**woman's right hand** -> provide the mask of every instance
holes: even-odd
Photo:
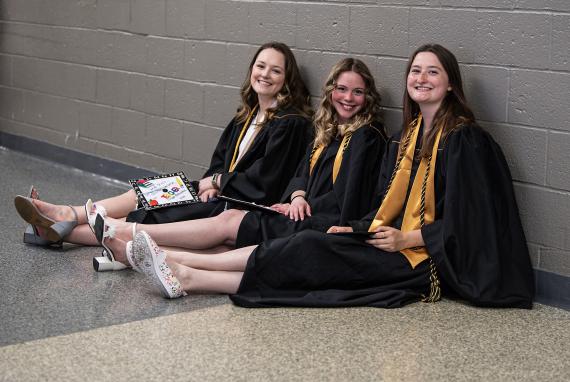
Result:
[[[353,232],[353,228],[349,226],[331,226],[327,231],[327,233],[331,233],[348,232]]]
[[[271,208],[280,213],[280,214],[287,215],[289,214],[290,204],[288,203],[278,203],[271,206],[269,207]]]
[[[214,198],[218,195],[219,191],[215,189],[209,189],[200,193],[199,197],[202,202],[208,202],[208,200]]]
[[[304,220],[305,216],[311,217],[311,209],[308,203],[303,196],[298,196],[291,201],[289,211],[289,215],[290,219],[296,221],[300,220]]]

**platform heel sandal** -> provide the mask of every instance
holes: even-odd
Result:
[[[126,265],[116,260],[112,251],[106,244],[106,239],[115,237],[115,230],[114,226],[110,226],[105,223],[104,219],[101,215],[97,214],[95,220],[94,227],[94,233],[98,241],[104,249],[106,256],[93,257],[93,266],[96,272],[115,271],[122,270],[128,268]]]
[[[33,200],[38,198],[37,190],[32,186],[30,190],[30,197],[26,197],[19,195],[15,197],[14,202],[16,210],[22,218],[32,226],[27,227],[24,234],[24,242],[30,244],[46,246],[61,246],[63,240],[77,225],[78,219],[77,214],[73,207],[69,205],[74,215],[74,220],[57,222],[40,212],[38,208],[34,205]],[[38,227],[42,228],[45,232],[44,237],[39,236]]]

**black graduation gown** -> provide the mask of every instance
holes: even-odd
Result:
[[[440,141],[436,165],[435,182],[436,216],[434,223],[422,227],[422,235],[429,253],[435,261],[439,277],[443,284],[444,295],[457,296],[479,306],[531,308],[534,291],[533,273],[513,191],[512,181],[507,164],[500,148],[489,135],[477,126],[464,126]],[[355,306],[362,305],[393,308],[415,301],[428,292],[429,284],[428,261],[421,262],[414,270],[402,254],[385,252],[352,238],[335,236],[309,230],[263,243],[250,256],[238,293],[230,297],[235,304],[246,307],[293,306]],[[399,136],[390,142],[384,159],[380,178],[381,190],[386,186],[396,160]],[[357,229],[367,229],[376,212],[372,211],[366,219],[350,224]]]
[[[270,205],[279,201],[288,181],[293,175],[307,147],[313,136],[310,120],[292,108],[276,112],[274,117],[265,124],[233,171],[228,171],[243,124],[233,119],[224,130],[212,156],[210,166],[202,178],[218,173],[222,174],[220,192],[229,197],[250,201],[260,204]],[[197,203],[189,205],[168,207],[151,211],[139,209],[130,213],[126,220],[142,223],[154,224],[196,219],[219,215],[226,207],[224,202],[212,201],[205,203]]]
[[[310,175],[310,159],[312,148],[310,146],[304,159],[300,164],[295,177],[290,181],[282,198],[282,202],[289,202],[291,194],[298,190],[306,190],[306,199],[311,207],[312,217],[307,217],[302,221],[293,221],[288,216],[267,214],[260,211],[252,211],[247,214],[240,225],[237,237],[236,248],[259,243],[274,238],[288,236],[303,229],[315,229],[323,232],[333,225],[346,225],[348,221],[360,218],[380,202],[373,197],[382,158],[386,145],[387,139],[381,123],[377,122],[362,127],[354,132],[344,153],[342,163],[334,185],[332,179],[334,161],[342,139],[333,140],[321,154],[315,165],[312,175]]]

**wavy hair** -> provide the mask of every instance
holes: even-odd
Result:
[[[258,99],[257,94],[253,88],[250,80],[253,67],[260,52],[266,49],[273,49],[283,54],[285,61],[285,79],[283,87],[276,96],[277,102],[276,106],[267,110],[266,122],[272,118],[278,110],[292,107],[305,116],[311,116],[310,95],[301,75],[294,55],[290,49],[286,44],[279,42],[269,42],[260,46],[254,55],[249,65],[246,77],[240,90],[241,104],[235,117],[238,122],[244,122],[253,109],[258,103]]]
[[[366,64],[360,60],[355,58],[345,58],[333,66],[327,78],[322,91],[322,97],[318,108],[314,118],[315,138],[314,147],[325,146],[329,144],[339,132],[338,117],[332,101],[332,95],[339,77],[342,73],[351,71],[357,73],[361,77],[365,84],[365,101],[363,106],[353,118],[345,129],[339,133],[344,135],[348,132],[354,132],[359,128],[374,121],[381,121],[381,112],[380,105],[381,97],[376,88],[375,81]]]
[[[420,156],[427,157],[431,154],[437,133],[442,128],[442,138],[446,136],[452,131],[460,126],[469,124],[475,122],[474,114],[467,104],[466,98],[464,94],[462,80],[458,62],[455,56],[446,48],[438,44],[426,44],[419,47],[411,56],[407,64],[406,77],[406,81],[416,55],[422,52],[429,52],[435,54],[447,74],[451,90],[447,94],[436,113],[432,124],[433,128],[428,132],[423,141]],[[406,84],[403,99],[403,128],[402,137],[405,137],[411,128],[414,120],[418,117],[420,110],[419,105],[410,98]]]

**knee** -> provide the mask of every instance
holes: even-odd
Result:
[[[232,225],[237,224],[239,227],[239,225],[243,219],[245,212],[241,210],[231,209],[223,211],[220,215],[218,215],[217,219],[224,223]]]

